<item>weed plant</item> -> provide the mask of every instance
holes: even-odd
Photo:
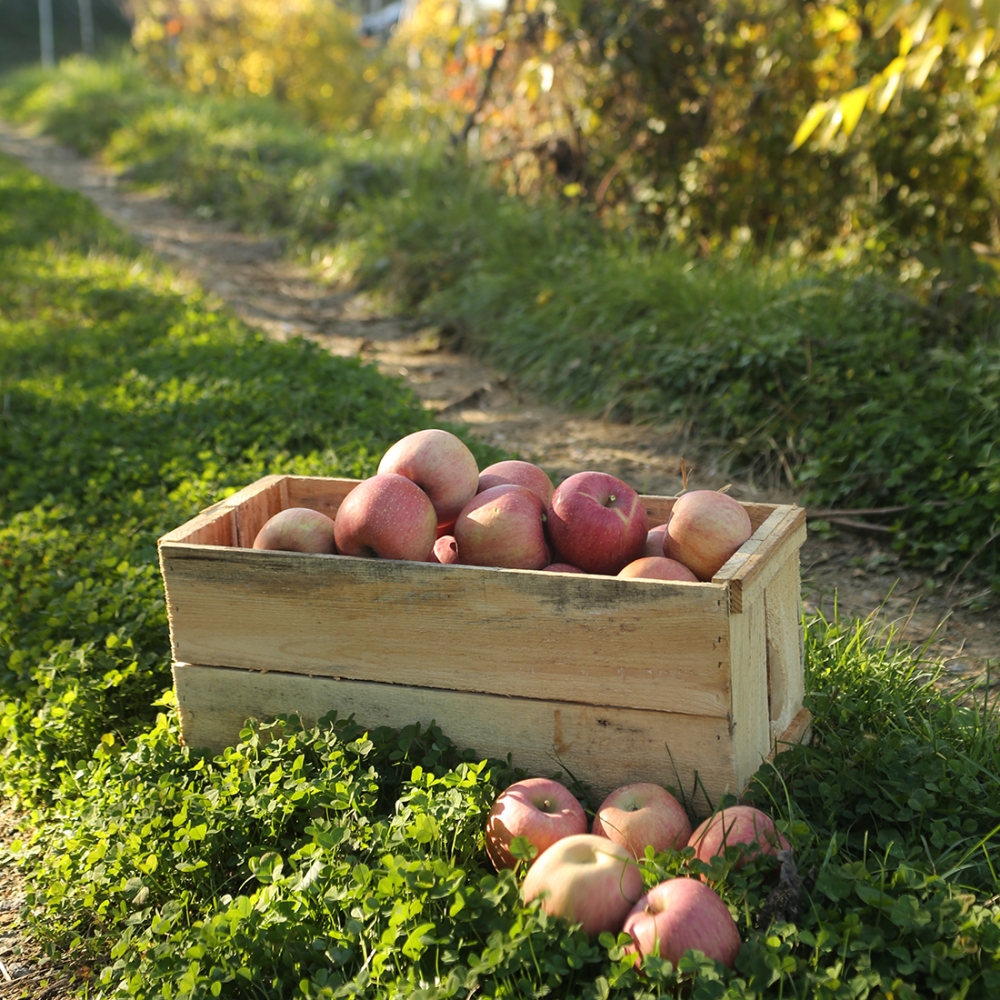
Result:
[[[744,943],[733,972],[690,952],[677,967],[652,958],[639,971],[622,938],[592,940],[520,902],[516,875],[489,870],[482,847],[483,820],[496,791],[517,774],[507,765],[455,747],[437,727],[363,731],[353,720],[330,718],[308,730],[289,720],[247,726],[238,745],[213,758],[181,746],[169,680],[169,647],[154,539],[202,507],[267,472],[369,475],[384,445],[427,419],[405,389],[355,361],[333,358],[304,342],[269,343],[158,268],[85,202],[0,159],[0,783],[24,814],[24,832],[9,850],[31,875],[24,915],[34,937],[78,974],[79,993],[92,998],[574,997],[809,998],[992,998],[1000,993],[1000,754],[994,712],[941,694],[928,667],[879,641],[864,627],[816,620],[806,628],[806,659],[816,738],[759,771],[750,796],[774,814],[794,847],[805,884],[801,912],[757,925],[778,876],[773,859],[740,861],[738,848],[708,867],[674,851],[641,861],[647,885],[693,868],[719,889],[737,920]]]
[[[810,271],[787,258],[696,261],[629,241],[628,234],[601,231],[584,212],[573,208],[506,197],[477,173],[440,152],[363,135],[315,135],[270,101],[197,100],[152,83],[127,61],[107,66],[77,61],[50,75],[37,71],[14,76],[0,90],[0,114],[37,121],[53,135],[86,151],[101,150],[137,184],[160,185],[198,212],[289,232],[329,281],[358,280],[390,290],[405,308],[417,311],[545,397],[620,419],[676,421],[702,441],[722,447],[736,470],[772,481],[783,476],[811,504],[842,507],[904,507],[889,524],[895,545],[909,560],[952,573],[970,561],[1000,588],[1000,358],[993,270],[964,256],[935,263],[922,290],[868,275]]]

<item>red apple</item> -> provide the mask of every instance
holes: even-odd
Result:
[[[335,539],[340,554],[420,561],[427,561],[435,542],[437,519],[432,503],[420,487],[407,478],[393,473],[383,473],[361,482],[345,497],[338,510],[335,521]]]
[[[566,573],[583,574],[584,571],[573,565],[567,563],[555,562],[541,568],[545,571]]]
[[[743,844],[750,854],[761,853],[776,855],[779,850],[788,849],[789,844],[776,828],[772,819],[766,813],[749,806],[737,805],[724,808],[707,819],[695,830],[688,841],[688,846],[695,847],[695,857],[708,864],[714,856],[723,857],[726,848]],[[737,867],[741,865],[744,859],[739,860]]]
[[[646,543],[643,554],[649,557],[662,556],[664,551],[664,539],[667,526],[665,523],[652,528],[648,531]]]
[[[675,503],[668,521],[663,550],[663,555],[681,562],[695,573],[700,580],[708,582],[752,534],[752,526],[746,509],[735,499],[717,491],[702,490],[684,494]]]
[[[547,524],[550,538],[561,560],[577,566],[586,572],[613,575],[642,554],[648,530],[647,514],[638,494],[629,486],[615,477],[604,473],[588,471],[571,476],[556,488],[549,505]]]
[[[673,581],[698,582],[698,579],[692,571],[678,561],[661,556],[645,556],[631,562],[618,573],[619,578],[640,578]]]
[[[378,467],[378,473],[396,473],[412,480],[429,496],[436,512],[439,526],[445,528],[453,524],[462,509],[476,493],[479,479],[478,467],[474,455],[456,435],[440,429],[427,429],[410,434],[393,444],[385,453]]]
[[[454,526],[454,533],[463,562],[470,565],[528,569],[540,569],[552,560],[544,532],[545,511],[543,501],[534,491],[522,486],[508,484],[493,487],[475,496],[461,512]]]
[[[546,505],[551,498],[554,488],[549,476],[539,466],[520,460],[509,460],[495,463],[482,470],[479,476],[478,493],[497,485],[508,484],[522,485],[537,492]]]
[[[269,519],[256,535],[253,545],[254,549],[281,550],[308,553],[336,553],[333,519],[322,513],[309,508],[293,507],[279,512]]]
[[[652,846],[655,852],[659,853],[669,848],[680,849],[686,846],[692,830],[686,811],[676,798],[660,786],[653,783],[636,783],[620,787],[607,796],[596,813],[592,828],[592,834],[606,837],[616,843],[626,847],[638,860],[644,856],[646,846]]]
[[[607,931],[617,935],[629,910],[642,895],[643,885],[640,870],[626,849],[604,838],[588,834],[580,834],[561,839],[550,847],[528,871],[522,888],[525,904],[541,896],[543,910],[548,914],[581,925],[584,932],[592,936]]]
[[[449,565],[458,563],[459,561],[457,542],[453,535],[444,535],[437,538],[433,546],[431,554],[427,560],[430,562]]]
[[[525,837],[537,850],[536,860],[555,842],[567,836],[587,832],[587,820],[583,807],[567,788],[556,781],[543,778],[529,778],[513,784],[498,796],[488,816],[486,827],[486,851],[497,870],[515,867],[517,862],[510,852],[510,845],[515,837]]]
[[[626,918],[623,930],[632,936],[634,944],[627,950],[636,951],[643,957],[653,955],[669,961],[676,967],[687,950],[697,950],[732,969],[741,946],[739,931],[728,908],[719,895],[701,881],[692,878],[680,877],[663,882],[651,889],[635,906]]]

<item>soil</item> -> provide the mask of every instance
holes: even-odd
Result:
[[[365,291],[325,286],[309,267],[291,260],[282,237],[249,234],[217,221],[203,219],[174,204],[163,194],[128,190],[112,169],[29,131],[0,123],[0,150],[53,182],[89,196],[103,212],[181,274],[225,301],[247,323],[281,340],[299,335],[319,342],[336,355],[357,356],[408,382],[425,407],[452,421],[465,423],[473,435],[544,466],[555,481],[588,467],[611,472],[645,493],[673,495],[683,489],[682,462],[691,488],[718,488],[731,482],[730,493],[740,500],[795,502],[795,492],[778,481],[762,484],[728,478],[722,454],[708,444],[686,439],[678,425],[621,424],[559,410],[519,389],[515,380],[467,354],[450,351],[435,328],[424,328],[407,316],[390,315]],[[849,619],[871,618],[884,634],[919,649],[928,660],[943,662],[947,681],[979,695],[1000,695],[1000,600],[986,587],[959,574],[960,566],[936,574],[900,565],[878,525],[812,532],[801,553],[804,610]],[[17,909],[3,901],[19,889],[9,866],[0,866],[0,921]],[[0,1000],[11,994],[0,980]]]

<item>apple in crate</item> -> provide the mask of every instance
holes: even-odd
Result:
[[[579,574],[585,575],[584,571],[568,563],[556,562],[543,567],[543,571],[564,573]]]
[[[507,460],[492,464],[480,472],[479,479],[478,493],[497,485],[508,484],[522,485],[537,492],[546,505],[551,498],[554,488],[550,478],[539,466],[520,460]]]
[[[681,562],[695,573],[700,580],[709,582],[735,552],[749,539],[752,533],[751,521],[745,508],[732,497],[717,491],[702,490],[683,494],[673,506],[664,538],[663,555]]]
[[[463,563],[469,565],[524,569],[540,569],[552,561],[545,533],[545,513],[543,500],[532,490],[523,486],[507,484],[493,487],[473,497],[461,512],[454,526],[454,534]]]
[[[627,916],[622,929],[632,937],[634,943],[626,950],[637,951],[643,958],[653,955],[669,961],[676,967],[686,950],[696,950],[732,969],[741,946],[739,931],[728,908],[718,894],[702,882],[694,878],[680,877],[660,883],[643,896]]]
[[[516,867],[517,861],[510,852],[510,844],[517,837],[525,837],[537,850],[536,859],[558,840],[574,834],[586,833],[588,824],[583,807],[567,788],[555,780],[536,777],[514,783],[498,796],[489,814],[486,825],[486,852],[497,870]]]
[[[623,481],[606,473],[587,471],[568,477],[554,492],[546,515],[549,535],[560,561],[576,566],[588,573],[615,575],[626,565],[642,555],[648,531],[648,520],[646,511],[637,493]]]
[[[686,846],[692,830],[686,811],[674,796],[657,784],[643,782],[623,786],[610,793],[598,809],[592,827],[593,834],[605,837],[625,847],[638,859],[643,857],[647,846],[652,846],[656,854],[670,848],[679,850]]]
[[[293,507],[281,511],[269,519],[258,532],[253,543],[255,549],[292,551],[303,553],[320,553],[331,554],[336,553],[334,520],[321,512],[309,508]]]
[[[453,535],[441,535],[435,542],[428,560],[430,562],[448,565],[457,564],[459,561],[457,542]]]
[[[714,856],[723,857],[726,848],[742,844],[749,854],[762,853],[776,855],[778,851],[789,849],[789,844],[776,828],[772,819],[765,813],[751,806],[737,805],[724,808],[706,819],[692,834],[687,845],[695,848],[695,857],[708,864]],[[742,858],[736,867],[744,863]]]
[[[437,516],[430,500],[420,487],[404,476],[386,472],[360,482],[342,501],[334,522],[337,548],[341,554],[418,561],[427,561],[436,540]]]
[[[618,933],[626,916],[642,895],[643,883],[640,871],[628,850],[604,837],[587,834],[580,834],[561,839],[551,846],[528,871],[523,886],[523,897],[526,904],[537,898],[542,898],[542,909],[550,915],[559,917],[573,924],[581,924],[583,932],[592,936],[605,932]]]
[[[664,539],[667,525],[665,523],[649,529],[643,555],[649,557],[662,556],[664,551]]]
[[[429,497],[436,512],[438,526],[445,529],[453,525],[462,509],[476,493],[479,481],[479,472],[475,457],[465,444],[455,435],[440,429],[427,429],[410,434],[396,442],[385,452],[377,470],[378,474],[391,473],[402,475],[416,483]]]
[[[626,565],[617,575],[621,578],[638,578],[671,581],[698,582],[698,579],[690,569],[675,560],[660,556],[643,556]]]

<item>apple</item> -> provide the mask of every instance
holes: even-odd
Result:
[[[644,856],[646,846],[652,846],[657,854],[669,848],[680,849],[686,846],[692,830],[686,811],[676,798],[659,785],[643,782],[623,786],[610,793],[598,809],[592,827],[592,834],[606,837],[616,843],[626,847],[638,860]]]
[[[433,546],[431,554],[428,559],[429,562],[451,565],[459,562],[457,542],[453,535],[444,535],[437,538]]]
[[[427,429],[410,434],[396,442],[385,452],[377,469],[378,473],[397,473],[413,481],[429,496],[436,512],[439,527],[446,528],[453,524],[462,509],[476,493],[479,481],[479,474],[476,460],[469,448],[455,435],[440,429]]]
[[[680,562],[661,556],[643,556],[626,565],[617,575],[621,578],[640,578],[673,581],[698,582],[698,579],[693,572]]]
[[[606,931],[617,934],[627,914],[644,892],[641,871],[626,849],[606,838],[584,833],[566,837],[553,844],[528,871],[523,886],[523,896],[526,904],[540,896],[544,912],[582,926],[584,933],[593,936]]]
[[[525,837],[537,850],[536,859],[557,841],[572,834],[586,833],[588,823],[583,807],[568,789],[557,781],[543,778],[529,778],[511,785],[497,797],[489,814],[486,825],[486,852],[497,870],[515,867],[517,862],[510,852],[510,845],[515,837]]]
[[[525,569],[540,569],[552,561],[544,530],[545,514],[543,500],[532,490],[523,486],[507,484],[493,487],[473,497],[461,512],[454,526],[454,535],[464,564]]]
[[[548,504],[554,490],[551,479],[539,466],[520,460],[507,460],[492,464],[480,472],[478,493],[497,485],[508,484],[522,485],[537,492],[544,503]]]
[[[642,554],[648,530],[648,521],[646,511],[637,493],[620,479],[605,473],[586,471],[571,476],[557,487],[549,504],[547,523],[550,538],[561,560],[577,566],[586,572],[613,575]]]
[[[788,850],[789,844],[776,828],[774,822],[766,813],[745,804],[727,807],[712,815],[695,829],[688,841],[688,846],[695,847],[695,857],[708,864],[714,856],[723,857],[726,848],[736,845],[744,845],[750,854],[761,853],[776,855],[779,850]],[[736,867],[742,865],[745,859],[741,858]]]
[[[667,526],[665,523],[655,526],[648,531],[646,543],[643,555],[651,557],[658,556],[662,556],[664,551],[664,538]]]
[[[663,555],[681,562],[695,573],[701,581],[710,581],[718,571],[752,534],[752,526],[746,509],[735,499],[717,491],[702,490],[683,494],[675,503],[668,521],[664,542]]]
[[[626,951],[636,951],[643,957],[653,955],[669,961],[676,967],[687,950],[697,950],[732,969],[741,946],[738,928],[727,906],[716,892],[699,880],[687,877],[679,877],[660,883],[643,896],[627,916],[622,929],[632,937],[634,943]]]
[[[584,571],[575,566],[567,563],[555,562],[541,568],[545,571],[568,573],[583,574]]]
[[[437,519],[433,505],[427,495],[408,478],[392,473],[383,473],[362,481],[345,498],[338,509],[334,524],[336,545],[340,554],[420,561],[427,561],[435,542]]]
[[[336,552],[334,525],[334,520],[322,513],[309,508],[293,507],[281,511],[269,519],[258,532],[252,545],[256,549],[292,551],[306,553],[322,553],[331,554]]]

